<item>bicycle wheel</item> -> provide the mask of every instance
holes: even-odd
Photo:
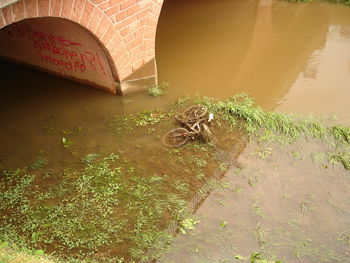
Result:
[[[171,130],[164,135],[162,139],[162,143],[166,146],[171,147],[179,147],[186,143],[189,138],[189,132],[184,128],[176,128]]]
[[[197,104],[199,105],[194,105],[188,108],[184,111],[182,112],[182,116],[190,120],[199,119],[203,117],[207,112],[207,107],[203,105]]]

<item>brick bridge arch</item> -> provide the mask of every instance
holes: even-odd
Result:
[[[0,0],[0,57],[38,68],[64,77],[91,84],[114,93],[127,93],[133,89],[133,80],[149,78],[156,82],[155,44],[156,29],[163,0],[26,0]]]

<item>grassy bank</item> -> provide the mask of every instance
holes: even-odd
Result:
[[[206,105],[210,111],[215,113],[219,122],[222,121],[226,125],[225,128],[230,127],[231,130],[239,130],[245,134],[249,140],[253,140],[259,142],[275,142],[286,145],[299,141],[312,140],[316,140],[331,146],[334,152],[326,153],[330,162],[341,164],[345,169],[349,170],[350,164],[349,152],[350,148],[350,128],[342,125],[338,125],[330,127],[324,124],[326,117],[304,116],[265,111],[259,107],[254,106],[253,100],[245,95],[241,94],[229,99],[225,101],[220,101],[210,98],[202,98],[196,102]]]

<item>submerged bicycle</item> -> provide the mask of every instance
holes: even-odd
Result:
[[[207,114],[208,112],[207,107],[200,105],[195,105],[188,108],[181,113],[176,115],[175,119],[184,127],[172,129],[163,136],[162,141],[165,146],[172,147],[179,147],[183,145],[190,139],[194,139],[197,137],[201,138],[207,142],[215,143],[216,139],[209,129],[209,125],[213,119],[213,113]]]

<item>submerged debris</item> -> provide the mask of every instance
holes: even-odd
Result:
[[[175,119],[185,128],[175,128],[168,132],[163,136],[162,141],[165,146],[172,147],[179,147],[185,144],[190,138],[193,139],[196,137],[200,137],[206,142],[214,144],[217,140],[216,139],[210,130],[209,126],[214,117],[213,113],[208,113],[207,107],[199,104],[198,105],[194,105],[188,108],[179,114],[175,115]]]

